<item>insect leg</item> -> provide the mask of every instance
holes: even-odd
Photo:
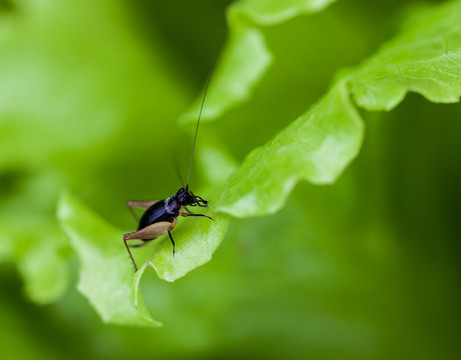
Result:
[[[160,200],[140,201],[131,201],[131,200],[126,202],[126,205],[129,210],[137,222],[139,222],[139,219],[135,212],[133,210],[134,207],[143,209],[147,209],[148,208]]]
[[[175,243],[171,234],[171,232],[172,231],[168,230],[168,233],[173,246],[173,257],[175,254]]]
[[[166,233],[168,228],[176,224],[175,223],[165,222],[158,222],[160,223],[155,223],[137,231],[132,233],[125,234],[123,238],[125,246],[129,254],[131,260],[136,272],[138,269],[135,262],[128,245],[126,240],[150,240],[158,237]],[[135,247],[142,246],[142,244],[137,244],[133,246]]]
[[[128,246],[131,248],[138,248],[143,246],[147,244],[150,240],[146,239],[142,239],[142,242],[137,244],[131,245]],[[134,239],[128,239],[131,240],[136,240]]]
[[[152,224],[141,229],[137,231],[130,233],[124,235],[124,240],[132,239],[145,240],[149,240],[154,239],[166,233],[169,228],[172,229],[171,226],[176,225],[173,220],[173,223],[169,222],[160,222]]]
[[[194,216],[201,217],[205,217],[211,220],[215,220],[213,218],[207,215],[203,214],[198,214],[186,213],[182,211],[181,210],[180,215],[184,217]]]
[[[138,270],[138,269],[134,259],[132,255],[129,247],[127,243],[127,240],[133,240],[131,239],[125,239],[124,237],[124,243],[129,255],[134,267],[136,273]]]
[[[127,206],[130,212],[137,223],[139,222],[139,218],[133,210],[132,207],[129,207]]]

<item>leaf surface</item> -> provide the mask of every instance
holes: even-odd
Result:
[[[374,111],[390,110],[403,100],[406,93],[410,91],[416,92],[424,96],[430,101],[438,103],[450,103],[459,101],[461,93],[461,21],[461,2],[455,1],[434,9],[430,9],[408,22],[406,29],[394,39],[382,47],[375,55],[358,67],[351,77],[351,91],[358,106]]]
[[[274,25],[290,19],[304,13],[310,13],[322,10],[335,0],[300,0],[278,1],[248,0],[237,2],[229,7],[227,14],[230,36],[227,44],[212,80],[210,86],[202,116],[204,121],[217,119],[226,112],[249,99],[255,87],[262,78],[272,63],[272,55],[266,44],[264,31],[256,25]],[[200,109],[203,95],[201,93],[189,110],[179,119],[183,122],[195,122]]]
[[[229,221],[229,215],[240,217],[258,216],[273,213],[282,207],[296,183],[302,179],[317,184],[332,184],[357,155],[363,140],[363,123],[355,105],[370,110],[389,110],[396,106],[408,91],[415,91],[435,102],[456,102],[461,92],[460,24],[461,5],[460,1],[437,7],[413,19],[399,35],[387,44],[374,56],[338,79],[323,98],[266,144],[252,151],[220,191],[217,185],[215,189],[218,194],[206,214],[215,218],[214,222],[201,218],[183,220],[174,232],[174,237],[177,242],[177,255],[173,258],[170,240],[165,236],[153,242],[153,255],[142,265],[134,280],[134,287],[124,286],[130,283],[130,265],[122,248],[114,248],[114,239],[121,239],[121,232],[111,227],[66,196],[60,203],[60,218],[82,260],[82,273],[79,288],[86,294],[105,320],[120,323],[144,323],[149,321],[139,293],[140,280],[146,268],[152,266],[160,278],[173,281],[208,261],[224,237]],[[108,304],[103,301],[110,292],[116,292],[118,300]],[[224,166],[226,177],[217,175],[218,183],[222,183],[233,167]],[[220,166],[219,156],[209,162],[208,167]],[[224,108],[210,104],[216,117]],[[240,89],[250,89],[249,84],[244,84]],[[225,90],[215,100],[225,96]],[[101,286],[107,280],[109,288]]]
[[[358,153],[363,137],[363,124],[356,110],[352,105],[345,89],[344,83],[338,83],[320,102],[295,121],[267,144],[255,150],[247,157],[238,171],[232,176],[223,193],[219,205],[219,210],[237,217],[245,217],[276,212],[282,205],[296,183],[301,179],[310,181],[317,184],[326,184],[333,183],[349,163]]]
[[[134,294],[132,285],[134,272],[123,244],[123,233],[104,221],[97,215],[83,205],[68,193],[64,193],[61,198],[58,205],[58,217],[74,248],[80,260],[80,272],[78,288],[81,293],[88,298],[91,304],[96,310],[104,321],[123,325],[160,326],[161,324],[151,318],[143,303],[141,298]],[[134,291],[139,291],[137,284]]]

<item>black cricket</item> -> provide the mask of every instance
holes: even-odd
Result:
[[[130,233],[124,235],[123,240],[135,270],[139,270],[131,253],[130,248],[142,247],[150,241],[168,233],[173,246],[173,257],[175,253],[175,244],[171,232],[178,223],[177,216],[190,217],[188,216],[205,217],[213,221],[211,217],[204,214],[200,214],[190,213],[185,206],[192,206],[207,207],[208,202],[202,198],[193,194],[189,187],[189,181],[194,151],[200,120],[206,96],[223,37],[222,33],[205,89],[195,131],[188,171],[187,184],[178,190],[172,197],[162,200],[138,201],[129,201],[125,203],[137,221],[137,217],[132,208],[135,207],[146,210],[139,221],[137,231]],[[141,240],[141,243],[130,245],[126,243],[130,240]]]

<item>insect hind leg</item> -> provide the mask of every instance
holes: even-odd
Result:
[[[133,240],[131,239],[126,239],[124,238],[123,240],[126,248],[128,252],[130,258],[134,267],[136,273],[138,270],[138,268],[134,259],[132,255],[130,250],[130,246],[127,243],[128,240]]]
[[[126,202],[126,205],[129,211],[130,211],[136,222],[139,222],[139,218],[133,210],[133,208],[138,208],[146,210],[147,209],[154,204],[160,200],[139,201],[136,201],[130,200]]]
[[[137,244],[129,245],[127,245],[131,248],[137,248],[142,247],[148,243],[150,241],[154,239],[142,239],[142,242]],[[134,239],[127,239],[130,240],[136,240]]]

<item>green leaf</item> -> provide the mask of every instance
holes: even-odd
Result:
[[[212,255],[224,237],[229,223],[229,215],[215,212],[213,203],[205,210],[206,214],[213,217],[214,221],[204,218],[190,218],[181,220],[172,233],[176,244],[176,253],[173,257],[170,239],[166,235],[157,239],[141,249],[133,249],[132,252],[139,265],[139,258],[144,259],[133,279],[133,270],[122,241],[123,233],[100,218],[69,194],[65,193],[61,196],[58,206],[58,218],[63,228],[71,240],[71,245],[79,256],[81,264],[78,288],[83,295],[87,297],[105,322],[120,324],[158,326],[162,324],[153,320],[144,305],[140,290],[140,282],[146,268],[153,267],[160,278],[169,281],[173,281],[211,260]],[[230,155],[210,139],[197,153],[200,167],[205,178],[209,185],[207,193],[216,192],[229,175],[236,167],[235,162]],[[203,165],[211,161],[218,165],[212,168]]]
[[[66,257],[59,253],[60,248],[56,241],[48,236],[39,241],[35,241],[30,249],[19,259],[18,264],[19,271],[24,279],[26,292],[31,299],[40,304],[46,304],[59,299],[66,289],[69,279],[69,269]]]
[[[0,261],[6,261],[17,264],[19,273],[24,279],[24,290],[30,299],[40,304],[50,303],[60,298],[67,288],[69,277],[69,268],[67,262],[68,244],[54,217],[54,206],[49,208],[46,204],[56,199],[50,196],[59,185],[52,173],[45,174],[35,173],[33,178],[23,179],[21,189],[15,196],[3,196],[0,211],[2,215],[0,222]],[[12,172],[12,183],[20,177],[19,173]],[[5,188],[12,187],[6,181],[2,185],[0,170],[0,184]]]
[[[308,180],[317,184],[328,184],[334,182],[349,163],[358,153],[363,137],[363,124],[356,110],[352,105],[346,92],[344,82],[340,82],[316,105],[295,121],[266,145],[253,151],[246,159],[238,171],[232,176],[223,193],[217,209],[237,217],[245,217],[276,212],[283,204],[294,186],[301,179]]]
[[[81,266],[78,287],[79,291],[86,296],[104,321],[124,325],[160,326],[160,323],[152,319],[138,295],[133,293],[132,283],[133,273],[133,268],[128,258],[122,241],[123,233],[104,221],[80,203],[67,192],[61,196],[58,206],[58,217],[65,231],[70,238],[72,247],[74,248],[80,259]],[[137,281],[135,291],[139,291]]]
[[[272,25],[280,23],[302,14],[311,13],[322,10],[336,0],[294,0],[280,1],[274,0],[270,1],[264,0],[245,0],[235,3],[229,10],[229,12],[239,12],[242,16],[246,15],[257,24],[262,25]]]
[[[216,212],[216,205],[219,201],[218,196],[222,190],[222,186],[228,178],[236,169],[236,161],[219,144],[215,144],[210,136],[200,148],[197,159],[205,184],[202,188],[193,193],[204,197],[211,202],[208,208],[200,208],[200,212],[212,217],[214,221],[201,217],[179,218],[179,223],[172,233],[176,246],[176,255],[172,256],[172,246],[168,236],[164,236],[152,242],[153,252],[147,264],[153,267],[160,278],[169,281],[174,281],[196,268],[210,261],[213,254],[224,238],[231,218],[226,214]]]
[[[246,26],[237,27],[231,34],[229,41],[211,81],[209,91],[207,95],[206,104],[203,110],[202,117],[204,121],[216,119],[226,112],[249,98],[253,88],[260,80],[269,66],[272,60],[271,56],[266,46],[262,32],[257,28]],[[201,94],[187,112],[179,118],[180,122],[195,122],[199,113],[203,95]]]
[[[210,131],[206,131],[202,136],[200,147],[197,150],[197,154],[198,166],[203,179],[204,183],[199,193],[205,193],[211,199],[215,200],[221,191],[222,187],[238,167],[238,163],[224,146],[214,139],[216,138],[214,133]]]
[[[446,4],[438,8],[429,9],[409,23],[404,31],[393,40],[386,44],[376,55],[372,57],[357,69],[350,79],[350,86],[356,102],[360,107],[373,111],[390,110],[396,106],[405,96],[408,91],[418,92],[432,102],[443,103],[458,102],[461,94],[461,21],[461,1]]]
[[[316,184],[325,184],[334,182],[344,169],[357,154],[362,143],[363,131],[360,117],[348,97],[348,93],[352,92],[358,105],[369,110],[390,110],[400,102],[408,91],[415,91],[435,102],[457,102],[461,93],[461,3],[458,1],[427,12],[411,23],[409,27],[370,59],[340,80],[320,102],[266,145],[253,151],[245,160],[242,166],[230,180],[218,206],[218,210],[240,217],[273,213],[281,207],[294,186],[299,179],[304,179]],[[346,83],[352,88],[349,92]]]
[[[129,188],[126,183],[117,189],[115,177],[121,182],[120,168],[137,167],[134,152],[143,153],[151,150],[152,132],[159,138],[157,144],[162,143],[172,133],[170,124],[185,104],[184,89],[176,78],[178,72],[167,66],[162,40],[152,37],[147,41],[139,36],[124,2],[103,0],[96,6],[90,1],[75,3],[52,0],[43,2],[25,1],[19,3],[7,1],[9,5],[7,14],[0,12],[0,48],[3,55],[0,59],[0,212],[0,260],[15,263],[24,279],[27,295],[41,303],[54,301],[64,292],[67,273],[63,268],[60,244],[56,239],[64,236],[55,219],[56,198],[64,187],[81,189],[90,184],[83,192],[89,197],[92,190],[97,192],[99,201],[109,208],[120,201],[113,193],[123,197],[123,189]],[[129,147],[134,151],[126,157],[130,150],[122,144],[127,141],[138,144]],[[108,175],[112,170],[117,176]],[[107,191],[101,192],[103,186]]]
[[[304,13],[320,11],[335,0],[305,0],[273,1],[250,0],[238,2],[228,7],[227,16],[230,29],[230,38],[211,82],[206,102],[206,106],[203,110],[202,118],[204,121],[216,119],[232,108],[248,100],[254,88],[262,78],[272,62],[272,56],[265,42],[263,31],[254,25],[274,25],[282,22]],[[202,95],[200,95],[188,111],[180,117],[180,122],[195,122],[202,102]]]
[[[459,92],[459,84],[449,78],[441,80],[440,74],[427,72],[425,67],[420,67],[422,59],[427,57],[428,49],[417,40],[421,32],[422,44],[430,44],[444,30],[456,32],[459,28],[452,13],[459,14],[459,3],[441,7],[410,25],[405,32],[387,45],[374,57],[355,70],[351,70],[341,77],[321,100],[265,145],[250,153],[206,211],[216,221],[200,218],[188,219],[180,223],[173,233],[177,247],[177,253],[173,258],[170,240],[165,236],[155,240],[149,249],[154,252],[141,265],[133,280],[133,288],[129,286],[132,275],[132,269],[121,243],[122,233],[103,221],[68,195],[62,197],[59,207],[59,218],[72,240],[72,244],[81,258],[82,266],[79,288],[89,299],[105,321],[126,324],[158,324],[150,318],[140,296],[140,281],[146,269],[151,266],[160,278],[170,281],[176,280],[195,268],[209,261],[225,235],[229,222],[229,214],[238,217],[246,217],[273,213],[283,205],[296,183],[302,179],[317,184],[330,184],[334,182],[358,153],[363,139],[363,124],[350,96],[351,92],[360,106],[370,109],[388,109],[395,105],[408,90],[417,91],[435,101],[453,101]],[[218,166],[205,177],[217,182],[216,190],[234,168],[233,159],[229,156],[222,157],[218,151],[206,160]],[[404,64],[407,69],[415,68],[415,76],[410,78],[404,73],[393,73],[391,77],[387,72]],[[440,81],[448,86],[445,90],[432,86]],[[134,253],[138,259],[146,254],[144,248]],[[399,48],[408,47],[415,49],[412,53],[401,52]],[[449,55],[456,53],[458,48],[450,47]],[[457,57],[450,56],[448,61],[459,61]],[[106,300],[110,294],[115,294],[110,303]],[[432,55],[439,54],[431,44]],[[453,77],[459,77],[459,73],[451,73]],[[444,62],[446,56],[439,56]]]
[[[214,221],[204,218],[191,218],[180,220],[181,224],[177,226],[172,234],[176,244],[176,253],[173,257],[170,239],[166,236],[155,240],[153,246],[153,255],[150,260],[149,263],[155,270],[160,278],[169,281],[173,281],[185,275],[192,270],[210,261],[214,252],[222,241],[225,235],[229,222],[229,216],[221,213],[217,213],[213,205],[206,209],[206,214],[214,219]]]

